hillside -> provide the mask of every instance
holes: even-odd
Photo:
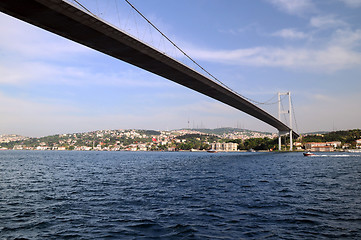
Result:
[[[330,132],[322,134],[310,134],[303,136],[302,141],[303,142],[322,142],[339,141],[343,144],[347,143],[352,145],[356,144],[356,140],[361,139],[361,130],[359,129],[355,129],[351,130],[345,130]]]

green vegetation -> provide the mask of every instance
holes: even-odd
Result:
[[[198,132],[194,130],[189,130],[171,131],[163,132],[151,130],[110,130],[96,131],[84,133],[64,134],[35,138],[24,138],[22,140],[7,142],[2,142],[0,147],[11,149],[30,149],[49,150],[53,149],[74,150],[137,150],[163,151],[186,150],[196,149],[199,150],[206,150],[210,149],[212,143],[221,142],[232,142],[238,144],[238,150],[247,150],[251,149],[258,150],[278,150],[278,138],[268,138],[266,133],[262,138],[259,133],[249,136],[245,134],[237,132],[232,128],[224,128],[215,130],[223,135]],[[326,142],[339,141],[342,145],[346,144],[352,148],[356,147],[356,140],[361,138],[361,129],[355,129],[353,130],[332,132],[320,134],[309,134],[302,137],[300,141],[304,144],[308,142]]]
[[[206,134],[207,135],[201,134],[187,134],[179,136],[175,138],[185,142],[177,143],[175,145],[176,149],[179,150],[189,150],[193,149],[204,150],[210,149],[210,145],[205,142],[214,142],[219,140],[219,137],[218,137],[214,135],[210,135]]]
[[[355,130],[339,131],[331,132],[323,134],[316,134],[308,135],[303,137],[302,140],[303,143],[310,142],[324,142],[339,141],[343,144],[347,143],[353,145],[357,144],[354,142],[358,139],[361,139],[361,130],[359,129],[353,129]]]
[[[238,143],[238,149],[241,150],[247,150],[251,149],[258,150],[265,150],[276,149],[278,146],[278,139],[272,139],[265,137],[267,138],[252,138],[244,140],[240,139],[230,140],[224,140],[224,142],[229,142]]]
[[[137,130],[138,133],[146,135],[151,135],[156,136],[161,135],[161,132],[153,130]]]

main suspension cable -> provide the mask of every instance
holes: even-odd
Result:
[[[218,82],[223,86],[237,95],[249,101],[259,105],[264,104],[264,103],[253,100],[238,93],[232,89],[208,71],[198,63],[192,58],[183,50],[170,39],[147,18],[132,4],[127,0],[124,1],[130,6],[145,20],[158,32],[168,41],[185,56],[192,62],[206,73],[211,77]]]
[[[294,119],[297,132],[299,132],[298,125],[297,124],[296,117],[294,109],[294,106],[293,101],[291,96],[291,102],[293,115]]]
[[[213,78],[223,85],[225,85],[213,75],[205,69],[193,59],[184,51],[179,47],[170,39],[161,31],[149,20],[133,5],[127,0],[125,0],[141,17],[145,20],[157,31],[168,41],[184,55],[195,64],[205,72]]]
[[[226,88],[235,94],[249,101],[254,103],[256,105],[270,105],[278,103],[280,101],[271,102],[270,104],[270,101],[276,96],[274,96],[270,99],[264,102],[259,102],[238,93],[225,84],[199,64],[169,38],[146,17],[132,4],[127,0],[124,1],[132,8],[146,21],[158,32],[188,59],[192,62],[198,67],[206,73],[212,78]],[[86,11],[92,15],[97,18],[99,18],[97,15],[92,12],[78,1],[76,0],[71,0],[76,3]],[[118,22],[119,20],[119,15],[118,17]]]

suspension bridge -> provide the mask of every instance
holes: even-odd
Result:
[[[229,88],[217,80],[209,72],[205,71],[210,77],[206,76],[175,59],[161,52],[153,47],[110,24],[93,14],[81,5],[77,6],[68,1],[60,0],[0,0],[0,11],[4,13],[61,36],[81,44],[148,71],[203,94],[235,108],[252,116],[276,128],[279,132],[279,139],[281,139],[281,135],[289,134],[291,139],[300,136],[292,128],[281,121],[257,106],[248,99]]]

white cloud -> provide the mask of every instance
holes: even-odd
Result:
[[[351,68],[361,64],[361,54],[348,49],[336,46],[329,46],[322,49],[292,48],[260,47],[243,49],[216,51],[196,50],[191,51],[193,56],[196,58],[216,62],[220,62],[224,64],[237,65],[259,66],[276,67],[284,67],[296,69],[304,69],[312,71],[319,70],[327,70],[333,72],[338,70]]]
[[[171,86],[170,82],[167,81],[158,76],[150,75],[144,71],[135,70],[131,70],[120,63],[117,69],[111,72],[98,72],[90,67],[80,66],[76,60],[85,58],[91,56],[93,50],[55,35],[11,17],[0,12],[0,33],[1,31],[0,46],[0,83],[16,85],[27,84],[37,84],[42,83],[51,84],[55,83],[59,84],[74,85],[101,85],[129,87],[148,87]],[[171,47],[166,46],[170,52]],[[172,49],[174,53],[174,46]]]
[[[350,49],[358,47],[361,45],[361,29],[356,29],[358,30],[353,31],[349,29],[339,29],[335,31],[332,37],[331,44],[344,47]]]
[[[344,27],[348,25],[347,23],[339,19],[337,19],[337,17],[332,15],[328,15],[326,16],[322,16],[312,17],[310,20],[310,24],[312,27],[321,28],[331,28],[340,27]]]
[[[361,6],[361,0],[339,0],[348,6],[349,7],[356,8]]]
[[[359,50],[361,43],[361,29],[353,30],[347,28],[343,29],[338,29],[329,36],[329,40],[324,41],[321,46],[319,41],[311,41],[308,46],[300,47],[263,46],[248,48],[228,50],[210,50],[198,48],[190,48],[188,51],[193,58],[231,65],[238,65],[262,67],[282,67],[301,70],[312,71],[325,71],[334,72],[339,70],[356,68],[359,69],[361,64],[361,53]],[[273,34],[274,35],[290,38],[310,38],[306,34],[290,29],[284,29]],[[311,46],[310,44],[317,42],[317,45]]]
[[[21,60],[14,62],[1,62],[0,69],[0,76],[1,74],[0,83],[2,83],[14,85],[33,84],[41,82],[45,82],[49,83],[55,80],[59,75],[64,74],[63,70],[55,66],[40,62],[35,62],[22,61]]]
[[[311,0],[267,0],[271,3],[276,6],[283,11],[284,11],[290,14],[294,14],[298,15],[303,13],[304,12],[315,9],[314,8],[314,5]]]
[[[69,53],[89,53],[92,51],[87,48],[71,41],[45,31],[13,18],[1,13],[0,14],[0,30],[1,34],[0,43],[0,48],[22,56],[23,57],[31,58],[35,55],[38,58],[45,58],[48,60],[58,60],[61,58],[67,58]]]
[[[288,39],[304,39],[308,37],[305,33],[295,30],[296,29],[286,28],[288,29],[283,29],[276,32],[271,35],[281,37],[283,38]]]
[[[29,85],[54,84],[66,86],[102,86],[125,87],[141,87],[154,88],[167,86],[168,87],[173,85],[170,82],[165,80],[160,77],[146,73],[145,71],[127,70],[123,70],[121,65],[117,69],[118,71],[107,72],[105,71],[99,72],[94,70],[89,67],[85,67],[66,65],[58,65],[41,61],[28,61],[18,57],[15,61],[0,60],[0,84],[13,85],[18,86]]]
[[[250,31],[254,31],[259,32],[261,31],[260,28],[259,24],[255,22],[254,22],[242,27],[234,29],[220,29],[218,30],[221,34],[222,33],[233,35],[236,35]]]

